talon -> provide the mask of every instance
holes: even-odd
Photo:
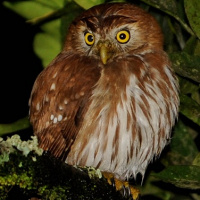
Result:
[[[131,195],[133,199],[134,200],[135,200],[139,199],[139,195],[140,193],[139,189],[132,186],[129,186]]]
[[[130,188],[131,187],[127,186],[129,187],[125,186],[125,190],[128,197],[129,196],[131,195]]]
[[[138,200],[140,192],[138,188],[132,187],[134,186],[129,185],[129,182],[127,181],[121,181],[115,178],[114,178],[113,174],[106,172],[104,172],[102,173],[105,178],[106,178],[108,183],[110,184],[108,185],[112,185],[115,186],[116,190],[119,191],[123,192],[123,194],[122,192],[123,196],[132,196],[132,199],[134,200]],[[122,190],[123,188],[123,191]]]
[[[134,187],[130,185],[129,184],[127,181],[124,181],[124,182],[114,178],[115,182],[115,186],[117,191],[124,189],[123,193],[124,191],[123,195],[128,197],[129,196],[131,195],[133,199],[134,200],[138,200],[140,192],[139,189]]]
[[[102,172],[103,176],[108,180],[106,181],[110,184],[108,185],[113,185],[114,184],[112,180],[113,178],[114,180],[114,178],[113,174],[106,172]]]
[[[115,183],[114,180],[112,186],[115,187]]]
[[[117,191],[121,190],[123,187],[123,185],[121,181],[117,179],[114,179],[115,183],[115,187]]]

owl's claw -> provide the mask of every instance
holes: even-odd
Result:
[[[114,180],[113,182],[114,177],[112,173],[104,172],[102,173],[105,178],[106,178],[108,183],[110,184],[108,185],[112,185],[115,186]]]
[[[139,198],[140,193],[139,189],[132,186],[129,186],[131,195],[133,199],[134,200],[138,200]]]
[[[124,195],[125,197],[129,197],[131,195],[130,188],[131,187],[125,187],[124,185],[123,189],[124,187]]]
[[[139,189],[130,185],[129,185],[128,181],[121,181],[115,178],[114,178],[113,174],[105,172],[103,172],[103,175],[107,180],[110,185],[114,185],[117,191],[123,191],[123,196],[127,197],[131,195],[133,200],[137,200],[139,199],[139,195],[140,193]]]

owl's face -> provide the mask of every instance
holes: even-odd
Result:
[[[162,48],[163,39],[162,34],[160,28],[154,18],[148,15],[147,18],[147,13],[140,9],[139,9],[132,5],[118,3],[118,8],[113,10],[113,4],[109,7],[104,5],[96,7],[91,8],[87,13],[84,13],[73,22],[70,26],[66,42],[64,49],[68,51],[73,51],[73,53],[77,53],[83,56],[91,56],[97,59],[101,59],[104,64],[111,61],[129,54],[144,53],[147,51],[151,51],[151,49]],[[126,12],[128,8],[129,12]]]

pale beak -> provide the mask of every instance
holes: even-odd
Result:
[[[100,58],[102,62],[104,65],[106,64],[108,59],[112,56],[111,47],[111,46],[110,42],[106,40],[107,41],[100,41],[98,45],[99,49]]]

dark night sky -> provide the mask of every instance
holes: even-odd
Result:
[[[0,60],[1,58],[0,75],[0,93],[1,91],[0,100],[0,123],[9,123],[24,117],[28,115],[28,101],[33,84],[36,77],[42,69],[40,61],[36,56],[33,51],[32,44],[34,35],[39,29],[30,25],[26,23],[24,18],[21,17],[12,11],[4,7],[1,2],[0,7],[0,13],[1,35],[0,40],[1,53]]]

